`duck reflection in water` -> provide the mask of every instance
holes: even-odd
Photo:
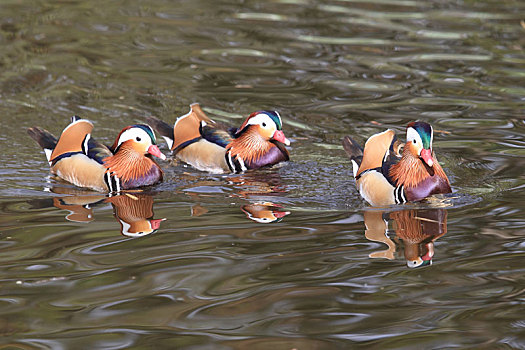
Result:
[[[241,210],[246,214],[247,218],[253,221],[260,223],[267,223],[278,222],[282,220],[285,216],[291,213],[288,211],[283,211],[282,206],[275,204],[271,202],[262,202],[260,203],[254,203],[248,204],[241,206]]]
[[[141,193],[133,193],[135,194],[124,193],[124,194],[108,198],[105,200],[113,205],[114,215],[121,225],[121,233],[126,236],[131,237],[139,237],[151,234],[158,230],[160,227],[160,223],[167,219],[153,219],[154,214],[153,209],[153,197],[149,195]]]
[[[255,222],[267,224],[281,221],[284,217],[290,214],[290,211],[285,211],[282,205],[274,203],[278,197],[286,193],[286,189],[281,180],[279,174],[272,172],[265,172],[263,173],[259,172],[247,172],[242,174],[229,176],[227,179],[228,183],[234,188],[229,197],[239,198],[249,203],[240,205],[241,211],[245,214],[247,218]],[[193,205],[191,210],[192,216],[200,216],[205,214],[209,211],[202,202],[205,196],[194,192],[188,195],[197,203]],[[195,187],[202,186],[216,186],[217,183],[212,181],[200,181],[191,185]]]
[[[121,233],[126,236],[131,237],[139,237],[151,234],[158,230],[161,222],[166,219],[153,219],[154,215],[153,208],[153,197],[148,194],[138,192],[124,193],[110,197],[106,197],[106,195],[92,193],[88,191],[65,187],[55,187],[49,190],[54,193],[67,195],[53,198],[53,205],[58,208],[69,211],[66,220],[77,222],[88,223],[94,220],[93,207],[106,203],[110,203],[113,208],[113,213],[121,227]]]
[[[369,255],[372,258],[384,258],[392,260],[398,247],[403,246],[404,257],[408,267],[413,268],[431,265],[434,254],[434,242],[440,237],[446,234],[447,230],[447,213],[446,209],[407,209],[403,210],[388,212],[380,211],[364,211],[364,219],[366,228],[365,232],[365,236],[368,240],[385,243],[388,247],[387,250],[375,252]],[[388,221],[392,221],[395,236],[391,238],[389,236]]]
[[[266,224],[269,223],[279,222],[291,212],[284,210],[282,205],[274,203],[277,197],[286,193],[286,187],[284,186],[278,173],[273,172],[269,173],[252,172],[243,174],[239,176],[230,178],[230,183],[236,187],[235,195],[241,198],[248,200],[250,203],[241,206],[241,210],[245,213],[247,218],[253,221]]]

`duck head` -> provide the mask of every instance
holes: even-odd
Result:
[[[114,153],[117,153],[120,148],[124,147],[132,149],[140,154],[147,155],[152,155],[165,161],[166,156],[162,153],[156,144],[156,139],[152,128],[144,124],[138,124],[136,125],[128,126],[122,130],[116,139],[115,142],[111,148]]]
[[[433,131],[432,126],[427,123],[418,121],[409,123],[407,127],[406,143],[405,147],[407,147],[412,155],[422,160],[424,164],[430,168],[432,168],[434,164],[432,153]]]
[[[405,248],[405,256],[407,267],[411,268],[415,268],[427,266],[432,265],[432,259],[434,255],[434,242],[426,242],[428,243],[413,244],[410,250],[406,245]],[[414,256],[410,256],[411,252]]]
[[[290,141],[285,136],[282,130],[282,122],[279,113],[275,111],[257,111],[250,115],[236,132],[234,136],[238,137],[247,132],[253,132],[258,134],[268,141],[274,140],[282,143],[288,146],[290,145]]]
[[[278,222],[282,220],[285,216],[290,214],[290,212],[282,210],[282,206],[280,205],[269,202],[264,202],[262,203],[257,203],[249,204],[241,206],[241,210],[246,214],[247,218],[253,221],[260,223],[267,223]]]

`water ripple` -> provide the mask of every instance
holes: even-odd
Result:
[[[341,0],[319,3],[303,0],[281,0],[265,2],[181,1],[175,4],[152,0],[146,5],[92,2],[5,2],[0,23],[0,111],[2,162],[0,189],[0,239],[1,263],[0,332],[4,347],[39,349],[108,348],[244,349],[249,348],[323,349],[362,347],[372,348],[523,347],[523,194],[524,104],[523,5],[520,1],[442,2]],[[25,129],[37,124],[58,135],[71,115],[78,114],[93,121],[95,138],[110,145],[123,126],[141,122],[144,115],[156,115],[172,124],[194,102],[199,102],[214,119],[237,127],[254,110],[275,109],[281,113],[284,133],[292,140],[290,161],[278,167],[235,175],[208,175],[175,162],[163,162],[165,182],[146,191],[156,218],[167,218],[155,233],[133,239],[122,235],[117,213],[110,202],[90,203],[89,222],[71,221],[73,209],[55,204],[74,195],[44,191],[65,185],[49,177],[48,165],[37,145],[28,138]],[[443,199],[379,211],[368,207],[357,193],[350,163],[341,146],[341,138],[349,134],[363,144],[368,136],[392,127],[403,140],[407,123],[419,119],[433,124],[435,151],[451,180],[455,193]],[[439,210],[446,210],[446,233],[420,242],[404,240],[393,217],[415,210]],[[427,248],[433,243],[432,266],[407,269],[407,255]],[[379,235],[370,235],[370,213],[389,228]]]

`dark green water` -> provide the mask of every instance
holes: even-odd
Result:
[[[523,212],[525,188],[525,29],[520,25],[525,9],[524,1],[318,1],[296,0],[254,1],[4,1],[0,2],[0,176],[0,346],[7,349],[320,349],[525,348],[525,221]],[[292,140],[291,161],[280,167],[238,175],[208,175],[177,164],[164,163],[166,181],[144,193],[111,198],[75,189],[51,179],[45,157],[24,130],[36,124],[58,134],[75,113],[94,121],[94,137],[110,144],[120,129],[153,114],[171,122],[198,101],[213,118],[237,125],[254,110],[275,109],[282,113],[285,135]],[[453,185],[454,195],[444,200],[381,210],[369,208],[358,196],[351,175],[351,166],[340,145],[344,134],[361,139],[390,127],[402,135],[407,122],[418,119],[428,121],[435,127],[434,147]],[[415,268],[425,255],[433,255],[432,265]],[[160,228],[147,235],[152,224]]]

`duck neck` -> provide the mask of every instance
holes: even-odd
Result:
[[[426,166],[420,158],[413,155],[407,147],[405,147],[402,157],[399,162],[391,167],[389,174],[398,186],[402,185],[408,188],[415,187],[424,180],[429,177],[436,176],[443,178],[448,182],[448,178],[432,153],[433,167],[431,168]]]
[[[109,172],[116,176],[125,182],[139,179],[147,174],[153,166],[158,166],[153,160],[129,147],[123,145],[118,149],[117,153],[104,159],[104,165],[107,169],[107,172]]]
[[[240,137],[235,139],[230,143],[228,144],[227,149],[231,151],[232,156],[236,156],[248,162],[254,162],[268,152],[271,147],[272,147],[272,143],[267,140],[258,134],[253,132],[245,131]]]

